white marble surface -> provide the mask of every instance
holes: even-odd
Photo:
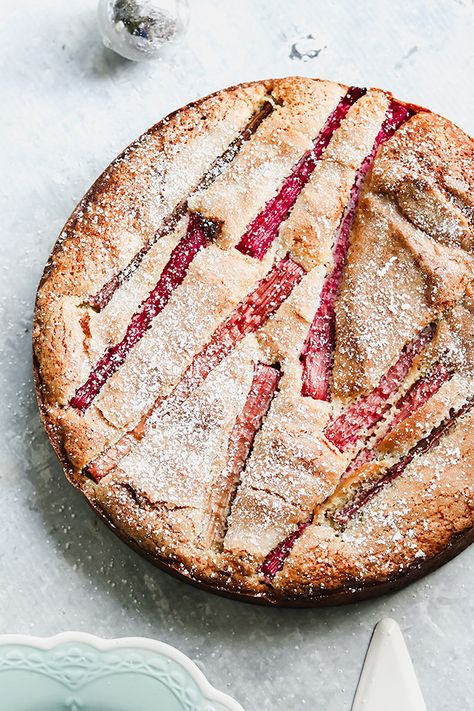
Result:
[[[474,134],[472,40],[474,29],[471,0],[339,0],[227,1],[191,0],[191,25],[185,43],[155,65],[132,65],[103,50],[97,37],[94,0],[0,0],[0,134],[1,138],[0,229],[1,239],[0,324],[0,631],[45,635],[73,628],[106,636],[146,635],[174,644],[195,659],[216,686],[233,694],[248,711],[320,709],[326,711],[348,711],[372,627],[380,617],[389,614],[398,620],[406,636],[430,711],[474,708],[474,548],[426,579],[397,594],[363,604],[322,611],[271,610],[236,603],[200,592],[159,572],[123,545],[95,518],[79,495],[66,483],[41,429],[32,392],[30,345],[34,291],[56,234],[79,198],[102,169],[135,136],[169,111],[219,87],[248,79],[298,73],[390,88],[402,98],[432,107]],[[311,33],[318,55],[306,61],[291,57],[293,44]]]

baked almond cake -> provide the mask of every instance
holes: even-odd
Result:
[[[472,540],[474,528],[474,200],[474,143],[449,121],[425,109],[395,100],[388,92],[296,77],[240,85],[214,94],[168,116],[126,149],[95,183],[69,219],[46,267],[37,296],[34,335],[34,358],[38,398],[46,430],[70,480],[117,533],[159,565],[210,590],[273,603],[313,605],[360,599],[405,583],[449,559]]]

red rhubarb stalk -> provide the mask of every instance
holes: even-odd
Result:
[[[305,270],[287,255],[260,281],[256,287],[236,308],[227,320],[216,329],[210,341],[196,356],[171,394],[175,402],[182,402],[201,384],[213,368],[217,367],[223,360],[246,335],[255,331],[274,313],[286,299],[305,274]],[[142,418],[137,428],[126,434],[116,443],[86,467],[86,472],[97,480],[114,469],[118,461],[130,451],[134,443],[143,436],[148,419],[162,402],[161,397]]]
[[[269,409],[281,378],[281,371],[275,367],[261,363],[257,363],[251,385],[243,409],[237,418],[230,434],[227,452],[227,460],[221,489],[222,493],[216,507],[220,514],[214,517],[210,515],[209,538],[210,544],[218,538],[223,539],[227,519],[240,482],[242,473],[245,467],[251,452],[255,438],[262,425],[263,420]]]
[[[338,511],[335,512],[332,517],[335,522],[342,526],[346,525],[361,509],[366,504],[382,490],[387,485],[400,476],[415,457],[426,453],[439,442],[442,436],[454,426],[459,418],[470,410],[474,404],[474,400],[471,399],[457,411],[453,412],[446,418],[424,438],[411,448],[409,452],[396,463],[390,467],[380,479],[373,484],[357,492],[352,500]]]
[[[281,371],[272,366],[261,363],[257,363],[255,370],[254,377],[243,409],[237,418],[229,439],[227,469],[233,481],[237,481],[250,453],[256,434],[260,428],[279,383],[281,376]]]
[[[84,472],[97,483],[116,468],[118,462],[131,451],[132,447],[140,440],[144,432],[144,421],[143,417],[138,426],[123,436],[117,443],[113,445],[97,458],[89,463],[84,469]]]
[[[174,209],[171,213],[164,218],[159,228],[155,233],[152,239],[147,241],[144,245],[135,255],[126,267],[116,274],[112,276],[96,294],[90,296],[87,302],[92,309],[98,312],[102,311],[110,301],[116,290],[120,287],[122,283],[126,282],[140,265],[153,244],[160,239],[171,233],[179,221],[185,214],[187,210],[187,201],[183,199]]]
[[[154,318],[161,312],[168,302],[174,290],[183,282],[190,264],[201,248],[205,247],[212,235],[212,225],[196,214],[191,213],[186,234],[173,250],[156,285],[133,316],[127,328],[124,338],[118,343],[109,347],[96,364],[85,383],[78,389],[69,404],[83,413],[91,404],[100,391],[107,379],[113,375],[124,362],[129,352],[140,340],[151,327]]]
[[[343,474],[341,478],[344,479],[365,464],[375,459],[376,455],[374,448],[364,447],[357,455],[349,464]]]
[[[451,376],[452,372],[443,362],[437,362],[433,367],[430,372],[416,381],[396,404],[396,414],[389,426],[389,431],[393,428],[412,414],[429,400]]]
[[[309,180],[317,162],[323,154],[329,143],[331,138],[355,101],[365,94],[366,89],[351,86],[328,119],[314,143],[312,148],[306,152],[294,167],[291,173],[284,181],[277,195],[268,201],[263,209],[254,219],[247,228],[236,248],[242,253],[261,260],[277,235],[281,224],[287,217],[294,205],[301,191]]]
[[[321,293],[320,302],[311,326],[300,357],[303,369],[302,378],[302,396],[308,396],[314,399],[329,401],[329,379],[333,358],[335,339],[335,330],[334,307],[339,284],[340,275],[335,266],[333,272],[325,281]]]
[[[176,204],[174,209],[165,217],[162,223],[151,239],[147,241],[126,267],[116,274],[95,294],[89,297],[88,303],[90,307],[97,311],[101,311],[110,301],[117,288],[131,276],[140,265],[154,243],[171,232],[187,211],[187,198]],[[221,156],[217,158],[192,190],[191,195],[198,190],[203,190],[210,186],[237,154],[245,141],[249,140],[260,124],[273,110],[272,104],[267,100],[263,105],[251,118],[247,125],[228,147]]]
[[[287,255],[272,268],[270,272],[259,282],[257,286],[237,307],[228,319],[216,329],[210,341],[195,357],[175,390],[175,396],[184,399],[199,383],[203,381],[212,370],[219,365],[222,361],[247,334],[254,332],[264,324],[286,299],[305,274],[305,270]]]
[[[366,447],[359,452],[355,458],[350,463],[344,474],[344,478],[366,463],[373,460],[376,455],[375,449],[379,443],[383,440],[387,433],[394,429],[400,423],[413,414],[430,399],[451,376],[451,372],[447,366],[440,362],[437,362],[430,372],[417,380],[395,405],[395,415],[383,432],[377,439],[371,448]]]
[[[434,328],[430,326],[423,330],[417,338],[412,341],[405,347],[397,361],[381,379],[378,386],[366,396],[357,401],[337,418],[330,423],[325,431],[326,437],[342,452],[356,442],[362,433],[366,434],[382,419],[383,415],[389,407],[388,400],[399,388],[405,379],[416,357],[432,339],[434,332]]]
[[[297,529],[285,539],[276,546],[266,557],[260,569],[267,583],[271,583],[275,576],[283,567],[284,563],[291,551],[296,541],[300,538],[304,531],[312,522],[313,515],[307,520],[299,525]]]
[[[333,269],[326,279],[321,293],[320,302],[301,354],[303,369],[302,395],[325,401],[330,400],[329,383],[335,345],[335,305],[339,289],[349,244],[349,238],[363,183],[372,164],[379,146],[389,139],[398,128],[413,114],[411,110],[395,102],[392,102],[370,153],[364,160],[359,169],[352,187],[347,205],[336,234],[333,253]]]

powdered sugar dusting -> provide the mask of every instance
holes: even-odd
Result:
[[[258,102],[252,93],[210,131],[207,116],[188,142],[180,116],[166,126],[167,133],[149,134],[115,163],[118,178],[113,194],[121,212],[121,235],[132,234],[133,247],[125,248],[104,238],[90,254],[81,252],[89,227],[104,237],[117,216],[105,193],[80,209],[74,228],[80,239],[66,239],[56,262],[65,272],[72,255],[81,255],[81,267],[88,276],[87,292],[128,263],[141,238],[147,246],[168,212],[182,201],[184,215],[190,194],[212,153],[223,147],[270,90],[274,118],[260,128],[213,187],[204,184],[189,204],[212,221],[213,232],[180,253],[184,225],[191,239],[206,222],[197,212],[171,228],[156,251],[159,261],[167,250],[168,260],[152,265],[155,245],[137,265],[128,287],[99,307],[101,319],[86,318],[88,305],[74,292],[83,350],[91,358],[96,343],[122,333],[130,312],[119,308],[120,298],[127,302],[134,283],[157,276],[157,310],[142,306],[146,325],[127,357],[114,359],[114,368],[94,392],[94,418],[100,413],[109,438],[119,443],[125,432],[131,434],[129,445],[100,481],[80,484],[107,510],[109,516],[147,548],[175,561],[188,574],[262,595],[310,595],[336,586],[339,575],[355,587],[433,556],[433,533],[418,519],[441,517],[439,541],[468,525],[465,482],[472,455],[460,433],[469,433],[470,415],[462,409],[459,420],[427,448],[423,444],[439,426],[432,408],[453,408],[454,398],[441,388],[443,404],[429,388],[419,408],[426,429],[414,450],[407,440],[375,451],[371,476],[364,481],[364,466],[341,482],[349,461],[357,453],[353,437],[341,453],[323,433],[330,414],[339,414],[390,372],[403,350],[431,322],[437,340],[411,360],[390,392],[387,408],[409,389],[416,376],[443,362],[466,377],[473,310],[466,293],[472,267],[465,173],[468,159],[453,135],[446,169],[436,120],[418,114],[380,148],[384,134],[360,170],[346,211],[344,180],[368,152],[362,145],[375,126],[377,113],[389,101],[384,93],[370,92],[366,97],[376,108],[371,115],[362,103],[335,131],[326,158],[340,169],[336,200],[319,219],[329,233],[335,214],[344,214],[344,244],[351,243],[347,259],[336,250],[337,288],[333,289],[337,320],[334,368],[328,367],[327,389],[334,396],[332,403],[301,397],[297,384],[302,374],[294,349],[320,301],[319,289],[327,255],[321,246],[311,252],[317,266],[302,267],[278,226],[289,218],[287,207],[261,236],[264,253],[272,240],[276,242],[261,263],[251,257],[264,254],[228,249],[238,242],[241,222],[258,213],[313,138],[313,126],[324,122],[310,101],[312,81],[302,79],[297,101],[290,83],[261,86]],[[225,478],[231,434],[245,409],[257,365],[281,380],[281,388],[261,417],[237,477]],[[232,485],[238,487],[228,521],[215,537],[210,527]],[[262,562],[283,542],[283,554],[265,578]],[[329,107],[342,90],[323,83],[320,88]],[[405,121],[411,111],[394,101],[391,131],[398,129],[396,110]],[[377,422],[362,421],[360,434],[378,437]],[[295,212],[311,209],[308,193],[293,200]],[[345,138],[351,125],[366,132],[352,143]],[[86,403],[83,410],[84,434],[94,421]],[[318,239],[310,220],[305,220],[305,240]],[[305,551],[309,544],[322,547],[314,558]],[[70,438],[68,446],[81,448],[81,439]],[[160,280],[171,285],[162,299]],[[317,290],[305,289],[316,274]],[[61,426],[70,427],[66,408]],[[439,504],[442,491],[449,511]],[[209,104],[219,113],[219,98]],[[423,466],[431,466],[429,483]]]

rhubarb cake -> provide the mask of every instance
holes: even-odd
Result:
[[[318,605],[358,599],[400,586],[446,561],[472,540],[474,528],[474,200],[474,147],[472,139],[449,121],[425,109],[396,100],[388,92],[294,77],[239,85],[196,102],[163,119],[124,151],[94,184],[69,219],[49,259],[38,291],[34,331],[34,363],[39,404],[47,432],[69,478],[106,522],[132,546],[169,571],[216,592],[278,604]]]

